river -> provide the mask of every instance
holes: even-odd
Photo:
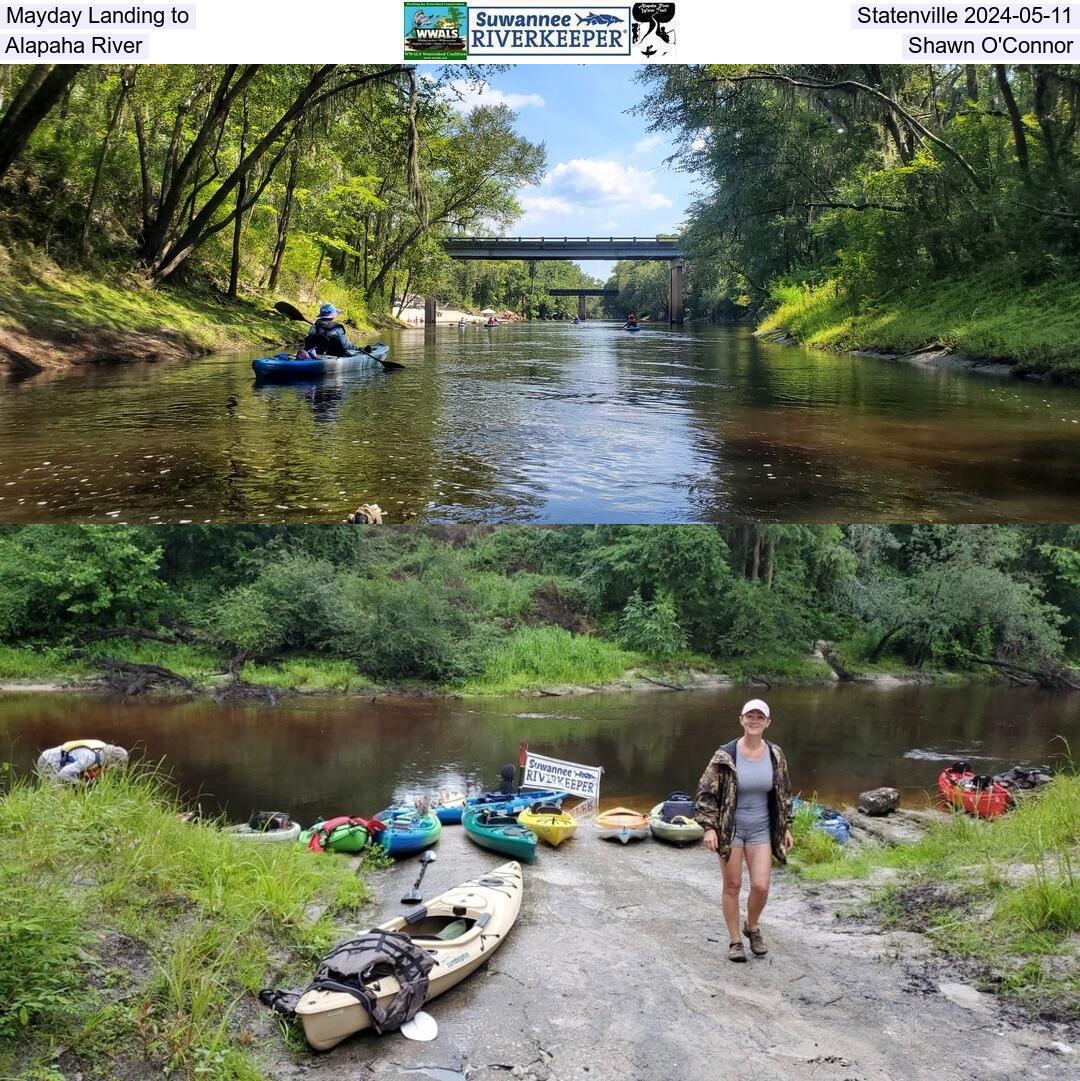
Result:
[[[649,328],[634,336],[609,323],[535,323],[486,328],[405,329],[384,335],[403,371],[358,373],[307,384],[261,387],[253,383],[249,356],[221,355],[180,363],[122,365],[0,382],[0,521],[252,522],[340,521],[361,502],[379,502],[390,522],[623,522],[761,520],[804,521],[1080,521],[1080,395],[1072,389],[950,372],[932,372],[885,360],[832,354],[761,342],[744,328]]]
[[[626,803],[645,810],[672,789],[694,787],[714,748],[738,734],[737,713],[748,692],[740,688],[717,691],[506,699],[294,699],[282,706],[220,705],[204,698],[181,701],[143,698],[119,702],[95,695],[30,692],[0,693],[0,745],[19,771],[29,768],[40,749],[75,737],[98,737],[132,748],[144,759],[163,762],[186,795],[202,794],[203,810],[242,819],[255,809],[285,809],[306,825],[318,815],[372,814],[394,800],[470,784],[494,785],[501,766],[516,760],[519,740],[541,753],[603,768],[602,804]],[[908,806],[924,806],[944,763],[965,757],[979,773],[1016,763],[1061,763],[1065,746],[1058,736],[1080,745],[1080,695],[987,686],[961,688],[848,686],[776,687],[768,696],[775,720],[768,734],[786,749],[795,788],[837,804],[852,801],[861,790],[883,784],[898,786]]]

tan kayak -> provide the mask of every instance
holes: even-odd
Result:
[[[523,886],[521,866],[516,862],[508,862],[429,901],[421,908],[378,925],[378,929],[405,933],[436,960],[430,973],[426,1002],[449,990],[486,961],[503,941],[518,916]],[[353,995],[342,992],[313,990],[302,995],[294,1010],[303,1024],[306,1039],[315,1050],[327,1050],[352,1034],[370,1027],[370,1016]],[[385,1007],[400,989],[393,976],[365,985],[376,996],[379,1007]]]
[[[556,847],[565,840],[573,836],[577,828],[577,821],[568,813],[556,807],[541,805],[535,808],[529,808],[521,812],[517,818],[518,824],[534,833],[543,841]]]
[[[600,837],[604,839],[618,840],[625,844],[632,840],[640,840],[649,837],[649,822],[645,815],[624,807],[617,807],[597,815],[596,824]]]

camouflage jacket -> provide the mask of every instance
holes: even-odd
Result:
[[[715,752],[699,782],[695,818],[707,830],[716,830],[718,837],[718,854],[725,860],[730,856],[734,831],[737,796],[737,781],[735,760],[737,740],[733,740]],[[786,758],[779,746],[765,740],[773,761],[774,785],[768,796],[770,816],[771,845],[773,854],[780,863],[787,863],[782,839],[790,826],[792,811],[792,795]]]

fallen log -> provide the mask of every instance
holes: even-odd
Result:
[[[173,684],[193,693],[196,689],[195,684],[187,678],[163,666],[123,661],[113,658],[103,657],[92,660],[105,671],[106,680],[112,688],[127,697],[138,695],[155,684]]]

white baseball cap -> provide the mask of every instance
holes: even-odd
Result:
[[[758,699],[753,699],[746,702],[742,708],[740,716],[744,715],[753,710],[757,710],[764,714],[767,719],[771,717],[769,705],[765,701]]]

